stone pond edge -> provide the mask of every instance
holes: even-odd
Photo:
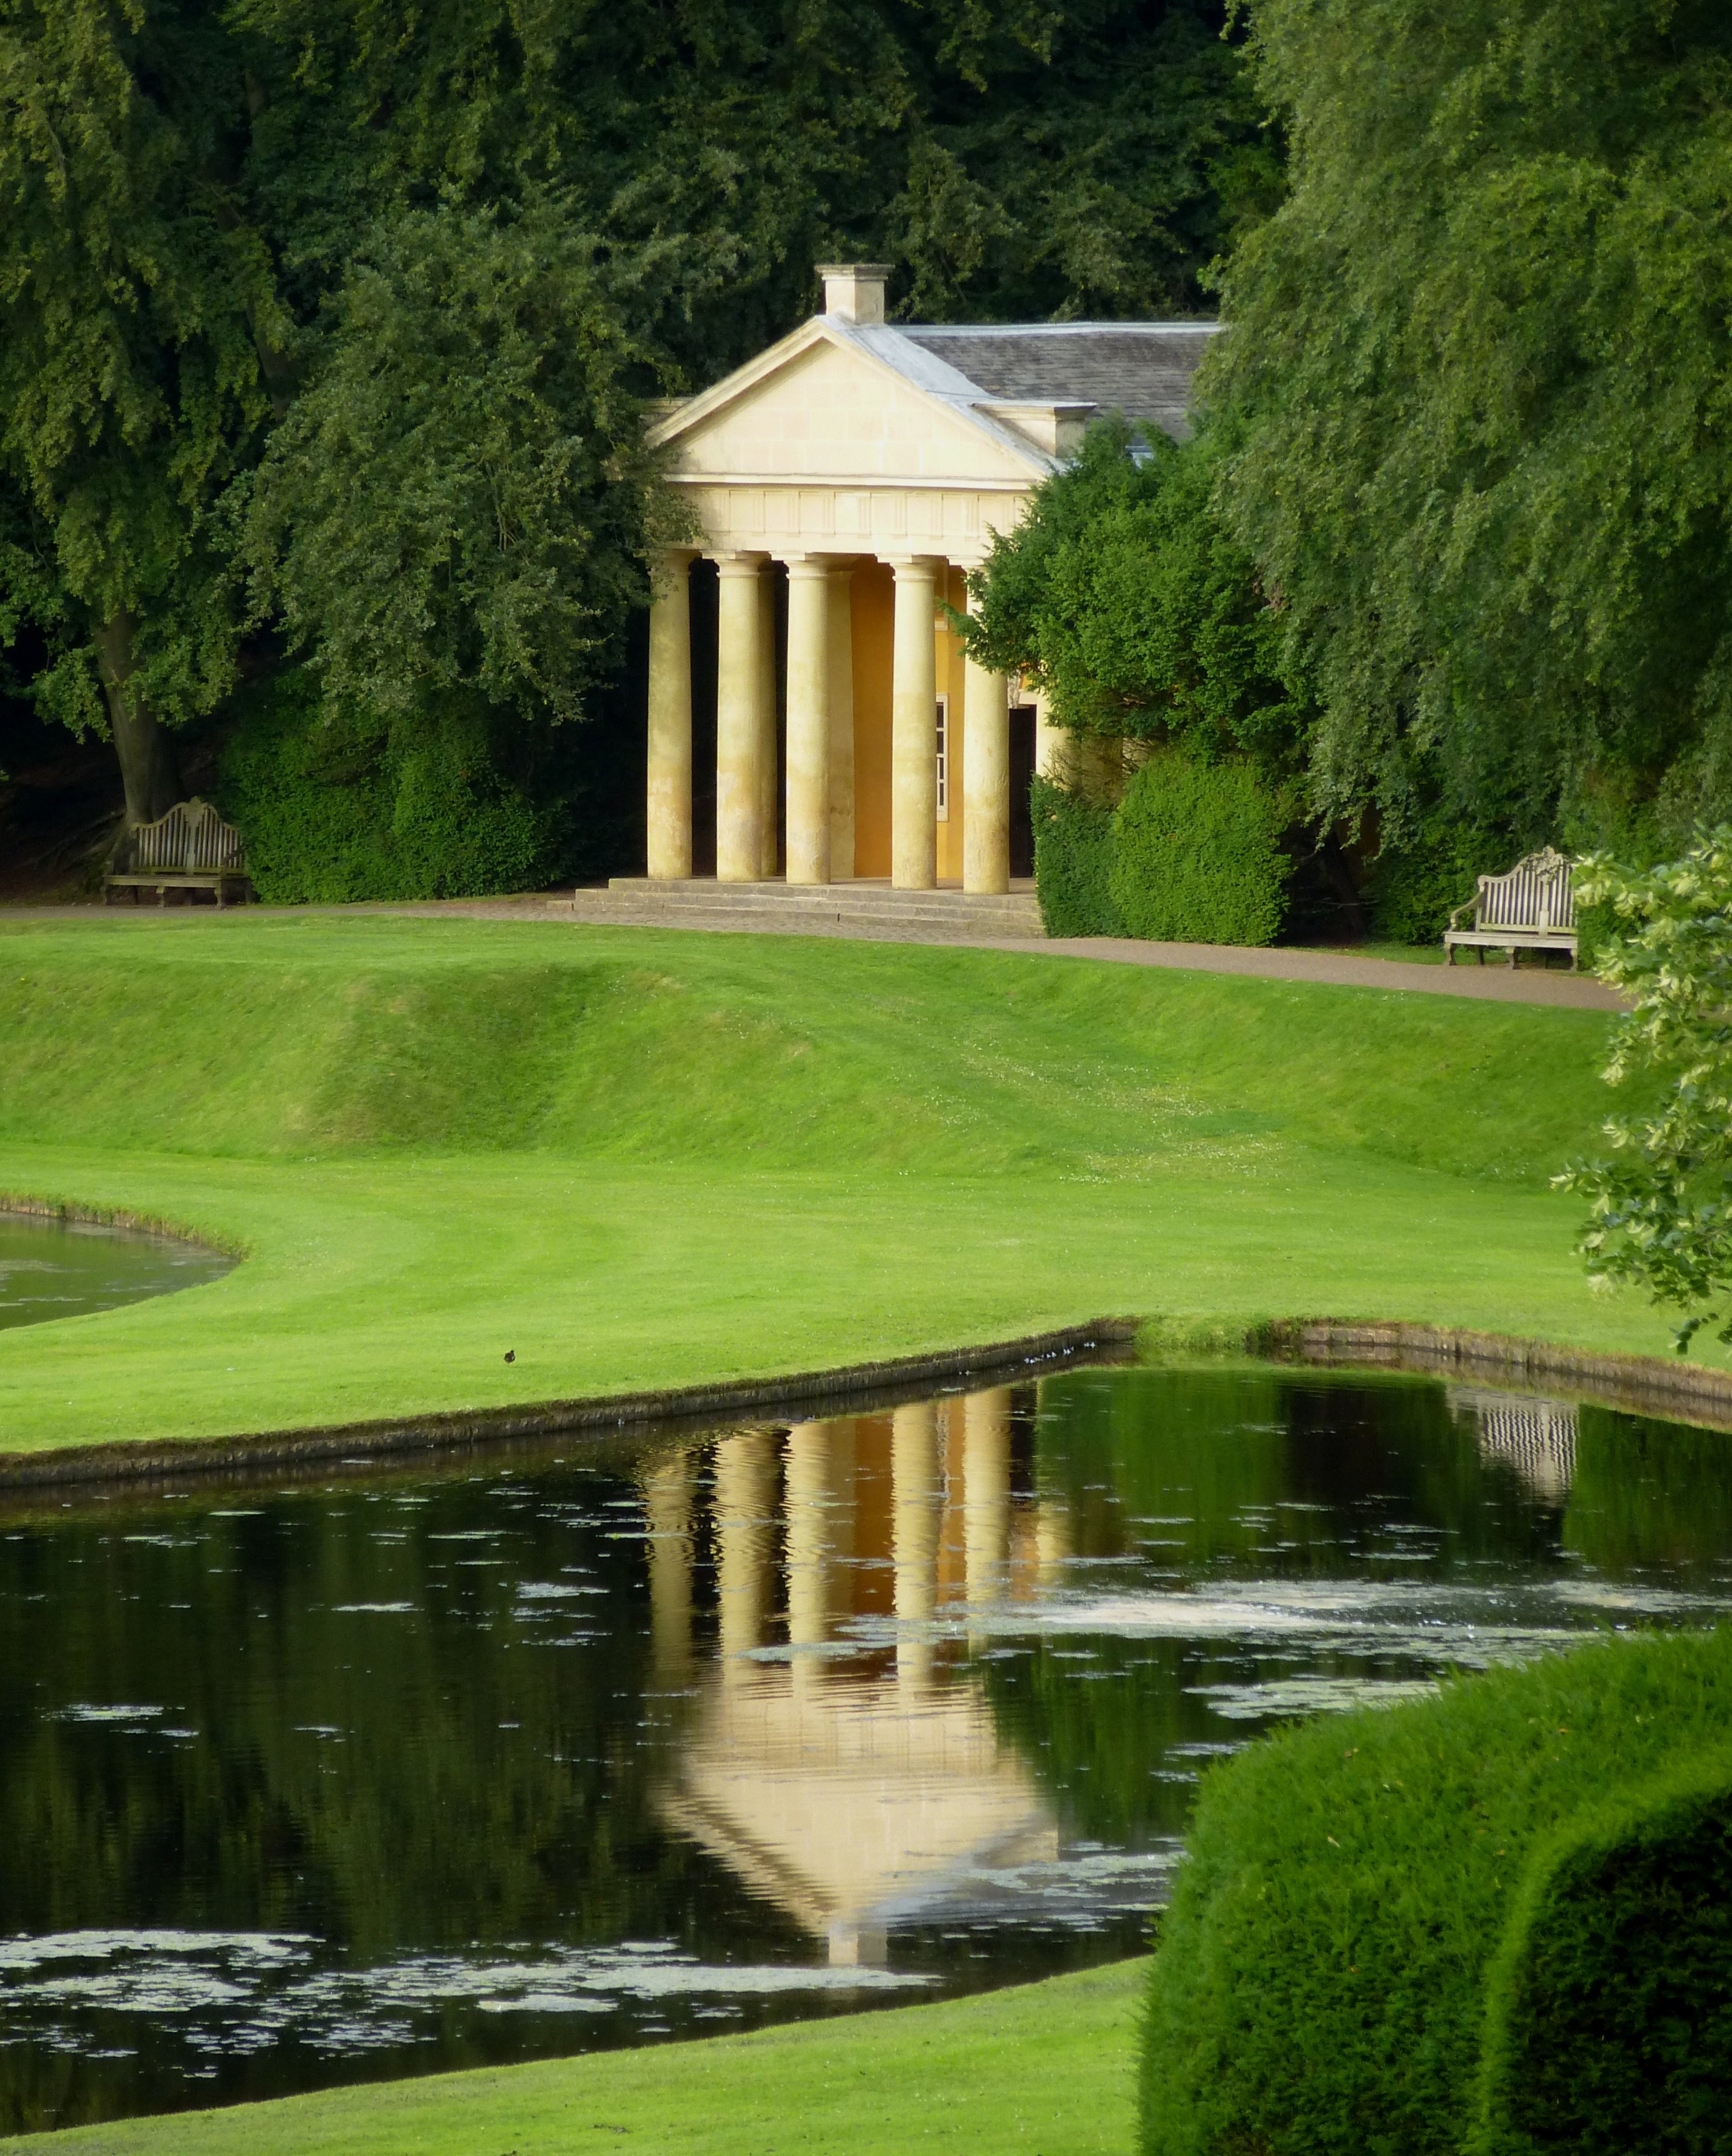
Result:
[[[33,1453],[0,1453],[0,1489],[18,1490],[231,1473],[261,1466],[435,1454],[524,1439],[825,1406],[899,1388],[1031,1374],[1041,1365],[1131,1347],[1145,1322],[1122,1315],[1004,1341],[812,1371],[592,1397],[423,1414],[185,1441],[115,1440]],[[1269,1321],[1248,1328],[1235,1343],[1241,1353],[1314,1367],[1369,1368],[1565,1387],[1573,1394],[1634,1412],[1658,1410],[1732,1430],[1732,1372],[1650,1357],[1599,1353],[1538,1340],[1418,1323],[1316,1318]]]
[[[1079,1353],[1130,1346],[1140,1321],[1120,1316],[1004,1341],[812,1371],[599,1396],[444,1412],[186,1441],[116,1440],[27,1454],[0,1452],[0,1490],[148,1478],[366,1455],[443,1452],[499,1441],[681,1421],[822,1404],[833,1409],[847,1398],[934,1382],[1012,1378]]]

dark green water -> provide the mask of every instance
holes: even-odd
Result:
[[[75,1223],[61,1224],[0,1211],[0,1328],[100,1312],[213,1280],[231,1270],[234,1260],[221,1253],[174,1238]]]
[[[1422,1693],[1443,1672],[1534,1656],[1606,1627],[1714,1623],[1732,1599],[1732,1438],[1602,1413],[1383,1379],[1277,1370],[1074,1371],[1027,1386],[834,1421],[623,1442],[432,1471],[356,1472],[317,1486],[85,1498],[0,1519],[0,2130],[19,2130],[356,2080],[664,2039],[971,1989],[1136,1951],[1164,1895],[1202,1765],[1288,1717]]]

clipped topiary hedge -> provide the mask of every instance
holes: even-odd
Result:
[[[1285,912],[1285,887],[1291,864],[1280,845],[1288,815],[1248,764],[1234,761],[1203,765],[1173,751],[1152,756],[1132,779],[1114,819],[1115,849],[1109,880],[1111,896],[1129,935],[1157,940],[1239,945],[1265,945],[1273,939]]]
[[[1488,2014],[1475,2123],[1466,2143],[1471,2156],[1622,2156],[1637,2148],[1661,2156],[1732,2144],[1726,2105],[1732,2091],[1732,1753],[1719,1753],[1663,1775],[1649,1787],[1570,1825],[1534,1860],[1487,1982]]]
[[[1037,893],[1048,936],[1129,936],[1161,940],[1255,945],[1272,941],[1284,918],[1291,863],[1281,847],[1287,813],[1245,762],[1202,765],[1171,750],[1152,757],[1135,776],[1116,808],[1090,798],[1088,793],[1037,778],[1032,789]]]
[[[1044,927],[1048,937],[1123,936],[1127,932],[1112,896],[1111,876],[1115,850],[1114,818],[1111,808],[1090,803],[1083,794],[1037,777],[1031,788],[1037,893]]]
[[[1208,1777],[1151,1972],[1140,2080],[1141,2147],[1151,2156],[1530,2156],[1540,2149],[1723,2149],[1732,2130],[1732,1964],[1725,1763],[1732,1756],[1732,1630],[1599,1642],[1532,1666],[1448,1684],[1434,1702],[1314,1723],[1253,1748]],[[1635,2125],[1630,2106],[1653,2089],[1657,2126]]]

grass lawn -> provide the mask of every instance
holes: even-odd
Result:
[[[965,2156],[1130,2156],[1134,2134],[1134,2032],[1147,1964],[1134,1962],[970,1999],[851,2016],[735,2036],[500,2070],[463,2073],[9,2140],[7,2148],[64,2149],[79,2156],[552,2156],[626,2146],[677,2156],[896,2156],[912,2149]]]
[[[920,947],[518,923],[249,912],[212,919],[85,917],[0,925],[0,1192],[140,1212],[243,1250],[249,1260],[222,1281],[113,1313],[0,1332],[0,1444],[13,1450],[105,1440],[196,1437],[820,1367],[969,1342],[1125,1312],[1227,1332],[1269,1316],[1403,1317],[1640,1352],[1665,1352],[1669,1328],[1636,1299],[1591,1296],[1570,1245],[1579,1208],[1545,1187],[1563,1159],[1591,1144],[1610,1100],[1597,1075],[1610,1020],[1599,1014]]]

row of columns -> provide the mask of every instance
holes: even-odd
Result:
[[[854,875],[854,795],[851,564],[815,554],[784,555],[788,579],[787,682],[787,881],[820,886]],[[776,873],[777,778],[774,593],[766,555],[728,551],[713,555],[719,577],[717,711],[716,855],[718,880],[751,883]],[[935,636],[939,580],[947,565],[930,557],[895,557],[891,727],[891,884],[899,889],[932,889],[937,880],[937,689]],[[648,875],[679,880],[692,875],[692,712],[689,552],[669,552],[654,583],[650,627],[648,742]],[[985,895],[1008,890],[1009,749],[1007,682],[967,660],[962,718],[964,890]]]

